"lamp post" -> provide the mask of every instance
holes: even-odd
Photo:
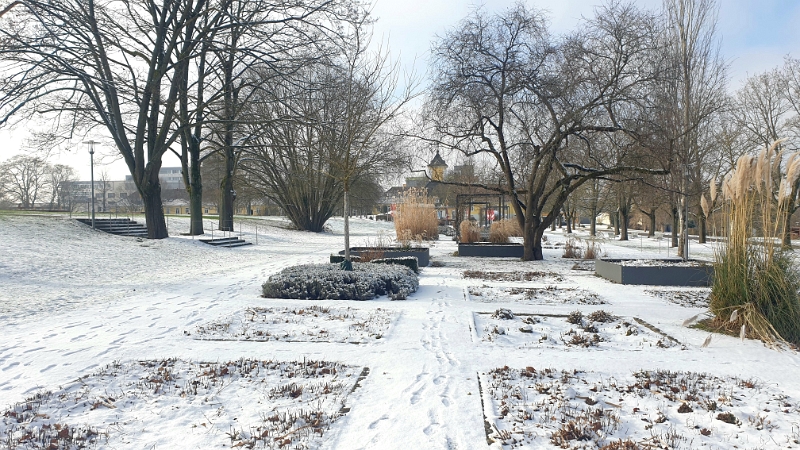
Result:
[[[85,142],[89,145],[90,162],[90,169],[91,191],[91,206],[92,212],[91,219],[91,223],[93,230],[95,227],[95,199],[94,186],[93,167],[94,141],[90,140]]]

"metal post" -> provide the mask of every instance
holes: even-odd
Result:
[[[95,227],[95,196],[94,187],[93,166],[94,142],[95,141],[91,140],[86,142],[89,144],[90,164],[90,169],[91,191],[91,211],[92,209],[91,223],[93,230]]]
[[[689,229],[688,206],[689,173],[689,165],[687,160],[685,176],[684,195],[684,225],[685,229],[684,238],[684,261],[689,261],[689,234],[688,236]]]

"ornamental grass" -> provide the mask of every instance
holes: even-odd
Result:
[[[407,240],[409,236],[416,240],[437,240],[439,235],[438,228],[439,222],[436,216],[435,206],[432,199],[429,198],[425,190],[419,189],[410,189],[404,193],[396,215],[394,223],[398,241]]]
[[[727,222],[723,232],[726,244],[718,248],[715,256],[713,285],[710,300],[710,311],[716,315],[716,325],[739,331],[741,337],[748,335],[761,339],[770,346],[787,342],[800,344],[800,279],[795,268],[795,257],[791,250],[783,247],[781,241],[782,223],[790,205],[791,187],[800,177],[800,154],[791,154],[786,159],[785,170],[780,170],[785,156],[778,149],[779,141],[755,156],[746,155],[739,158],[735,169],[722,183],[722,206]],[[715,184],[712,180],[711,204],[716,194]]]

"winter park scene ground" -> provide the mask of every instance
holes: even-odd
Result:
[[[258,245],[231,249],[212,247],[179,233],[189,219],[170,218],[171,238],[145,241],[97,232],[67,217],[0,215],[3,250],[0,254],[0,320],[0,448],[298,448],[303,449],[648,448],[769,449],[800,448],[800,356],[793,349],[774,350],[757,341],[715,334],[705,348],[708,332],[681,326],[687,318],[706,311],[709,289],[614,284],[594,275],[593,262],[562,259],[563,231],[548,232],[544,261],[453,256],[458,244],[446,237],[430,243],[431,265],[420,269],[418,290],[402,301],[383,296],[367,301],[273,299],[261,297],[263,283],[273,274],[297,264],[322,263],[342,247],[342,220],[331,220],[328,233],[290,231],[280,217],[244,221],[241,234]],[[626,242],[601,241],[604,257],[650,259],[667,257],[664,243],[647,237]],[[353,218],[351,233],[355,244],[391,230],[393,224]],[[695,258],[711,259],[714,245],[692,243]]]

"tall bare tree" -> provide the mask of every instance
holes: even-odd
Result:
[[[8,196],[23,208],[33,208],[42,195],[46,196],[51,188],[49,175],[52,167],[42,158],[26,155],[16,155],[0,165],[0,177]]]
[[[713,156],[708,147],[701,144],[701,132],[725,106],[726,65],[720,54],[720,44],[716,34],[717,8],[715,0],[664,0],[664,9],[667,20],[665,37],[668,44],[667,59],[672,69],[664,84],[665,116],[669,117],[666,138],[673,152],[676,166],[672,174],[672,189],[682,194],[674,196],[678,204],[672,208],[677,214],[680,230],[684,230],[679,245],[679,255],[686,255],[685,246],[688,242],[688,222],[689,198],[700,198],[701,192],[696,192],[696,187],[702,186],[702,171],[704,166]]]
[[[660,167],[649,167],[624,158],[611,162],[601,157],[593,143],[601,136],[618,134],[636,138],[639,119],[647,105],[647,85],[659,76],[658,28],[654,17],[628,4],[613,3],[597,10],[595,17],[581,24],[581,30],[557,40],[549,35],[543,14],[519,4],[501,14],[488,15],[478,9],[433,45],[433,82],[427,108],[428,139],[469,156],[485,155],[496,161],[506,180],[503,186],[484,187],[510,196],[514,213],[524,232],[524,260],[542,259],[542,235],[555,219],[569,196],[588,181],[624,173],[661,173]],[[571,140],[582,143],[582,154],[592,163],[577,164],[573,152],[564,151]]]
[[[75,180],[76,176],[75,170],[69,166],[60,164],[56,164],[51,167],[49,171],[49,183],[51,187],[50,209],[58,208],[63,209],[70,206],[71,184]]]

